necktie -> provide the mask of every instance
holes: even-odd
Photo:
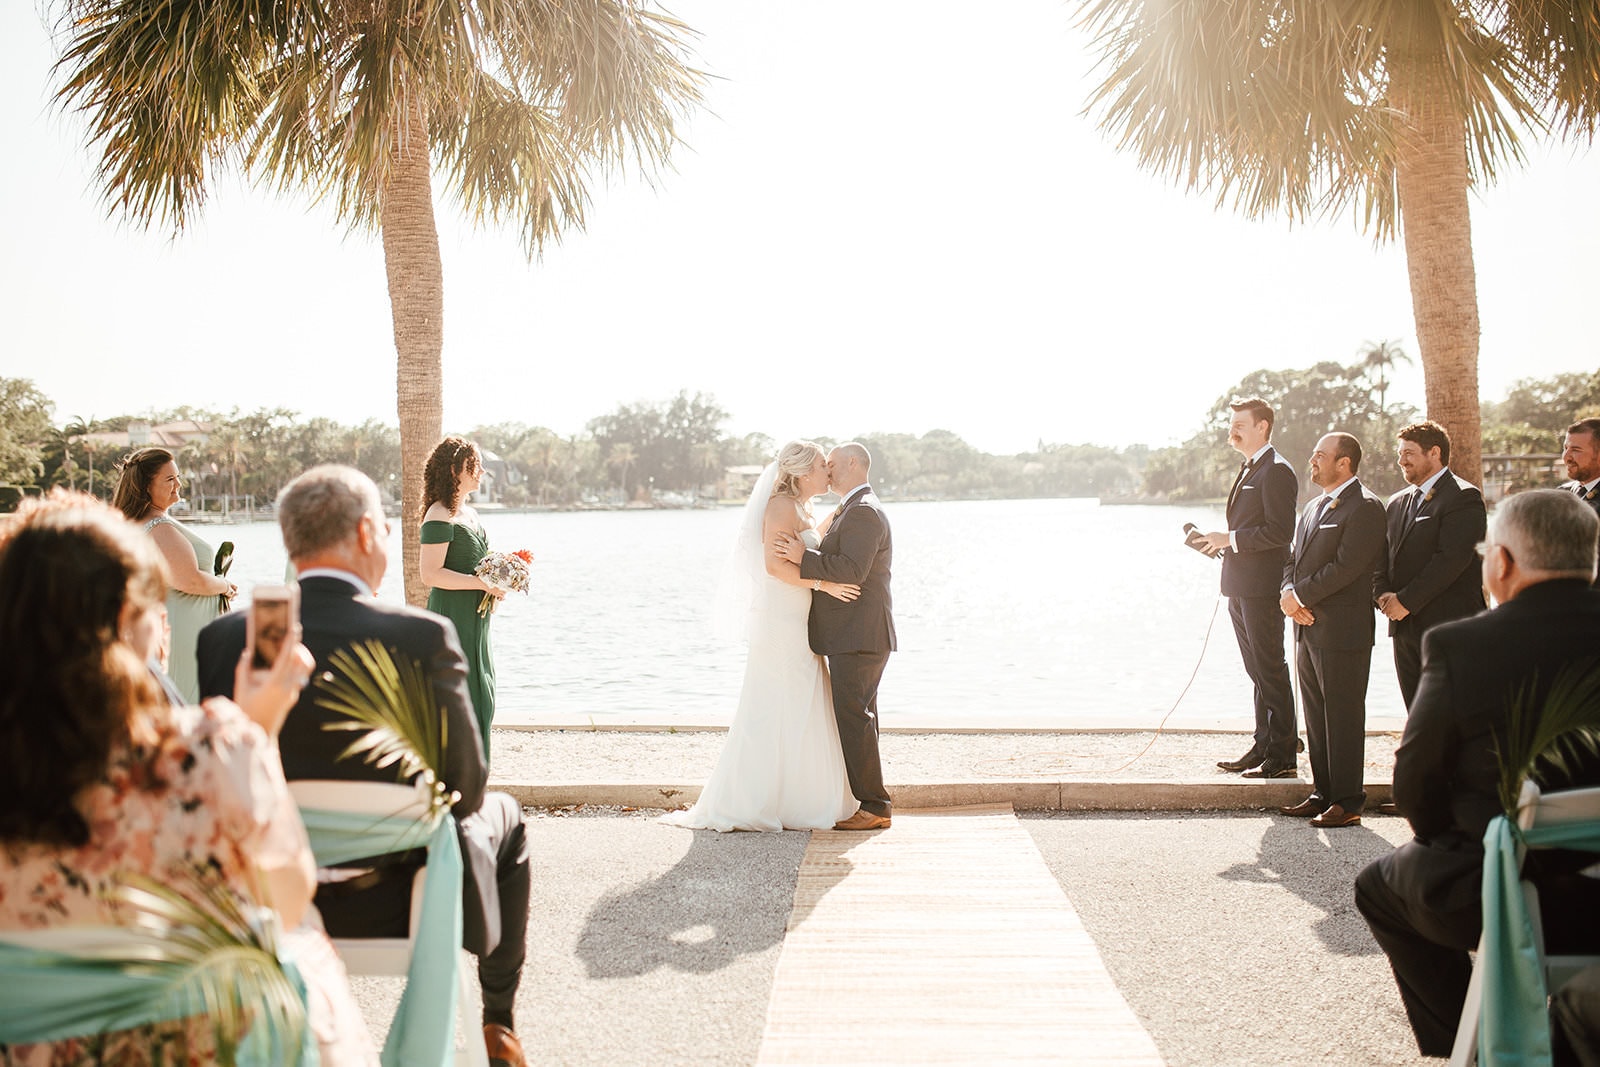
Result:
[[[1425,495],[1420,489],[1412,493],[1412,498],[1409,503],[1407,519],[1407,525],[1414,523],[1422,505]]]
[[[1574,493],[1581,498],[1586,496],[1586,493],[1584,484],[1580,482],[1575,484],[1573,488]]]

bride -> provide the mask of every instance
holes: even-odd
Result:
[[[719,594],[718,627],[740,633],[750,646],[740,698],[722,753],[697,802],[687,811],[669,813],[663,821],[686,827],[731,830],[829,829],[859,807],[848,787],[826,665],[808,646],[808,618],[813,590],[850,602],[860,594],[856,585],[801,579],[798,566],[764,551],[780,531],[795,534],[815,549],[831,518],[817,531],[810,514],[810,500],[827,489],[828,475],[824,449],[810,441],[787,443],[758,481],[746,506],[740,534]]]

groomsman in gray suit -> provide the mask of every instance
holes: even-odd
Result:
[[[889,586],[892,545],[889,523],[868,481],[872,457],[862,444],[851,442],[836,446],[828,457],[829,485],[843,499],[820,547],[809,551],[799,539],[781,533],[772,551],[798,565],[803,578],[816,582],[809,622],[810,647],[828,660],[836,719],[850,788],[860,804],[860,810],[834,827],[840,830],[875,830],[890,826],[892,804],[883,781],[879,752],[878,687],[890,654],[896,647]],[[822,580],[860,585],[859,598],[847,603],[819,591]]]
[[[1430,420],[1404,427],[1399,433],[1398,465],[1410,486],[1392,497],[1387,506],[1388,547],[1375,576],[1373,588],[1375,607],[1387,618],[1398,680],[1407,710],[1412,704],[1421,674],[1421,646],[1424,633],[1439,623],[1475,615],[1486,607],[1476,547],[1486,534],[1486,510],[1480,489],[1449,471],[1450,439],[1444,427]]]
[[[1301,803],[1280,809],[1284,815],[1307,818],[1319,829],[1359,825],[1365,801],[1364,780],[1365,703],[1375,631],[1371,594],[1373,578],[1385,548],[1385,514],[1382,502],[1356,478],[1363,450],[1353,435],[1333,431],[1320,439],[1310,459],[1311,479],[1324,493],[1307,504],[1296,531],[1289,562],[1284,569],[1280,608],[1296,625],[1296,663],[1315,791]]]

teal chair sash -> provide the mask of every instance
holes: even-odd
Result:
[[[463,935],[462,888],[463,866],[453,818],[444,813],[429,823],[410,816],[380,816],[302,807],[301,812],[317,864],[325,867],[420,847],[427,847],[421,915],[403,993],[381,1055],[382,1067],[447,1067],[453,1056],[458,967]]]
[[[97,927],[92,932],[99,938],[95,948],[48,948],[49,938],[30,934],[24,943],[0,941],[0,1044],[33,1044],[101,1034],[209,1014],[210,1006],[189,974],[140,962],[150,953],[149,935],[121,927]],[[287,1045],[285,1036],[269,1025],[251,1026],[237,1052],[239,1067],[318,1067],[319,1057],[310,1025],[302,1026],[298,1050]],[[292,958],[281,952],[278,961],[303,1006],[307,987]],[[84,928],[59,928],[49,934],[84,934]]]
[[[1546,1067],[1552,1060],[1545,977],[1520,879],[1519,842],[1531,847],[1555,847],[1600,852],[1600,822],[1580,821],[1521,829],[1501,815],[1493,820],[1486,831],[1482,891],[1484,930],[1482,956],[1477,965],[1483,969],[1483,1001],[1479,1032],[1479,1062],[1484,1064]]]

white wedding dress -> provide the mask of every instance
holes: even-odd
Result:
[[[812,593],[806,588],[789,585],[763,574],[752,592],[748,625],[749,652],[739,703],[716,767],[696,803],[687,811],[668,813],[662,821],[691,828],[762,831],[827,829],[849,816],[859,807],[848,786],[825,662],[809,648],[808,621]],[[801,533],[809,548],[818,545],[815,530]]]

